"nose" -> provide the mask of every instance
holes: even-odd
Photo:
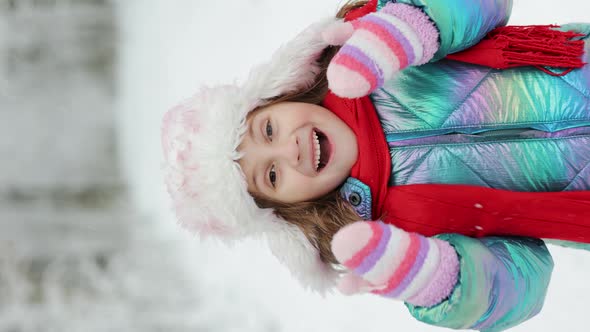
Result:
[[[298,166],[300,159],[300,155],[299,142],[297,137],[294,135],[286,138],[277,145],[275,150],[277,157],[285,161],[292,166]]]

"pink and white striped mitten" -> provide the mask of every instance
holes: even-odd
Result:
[[[332,241],[332,250],[337,260],[350,271],[340,281],[338,287],[343,294],[352,294],[362,292],[370,292],[387,297],[399,299],[414,305],[430,307],[439,303],[450,295],[458,279],[459,271],[459,260],[455,250],[448,242],[434,238],[428,238],[415,233],[409,233],[393,226],[378,222],[357,222],[346,226],[337,232]]]
[[[395,3],[389,3],[379,11],[366,15],[356,20],[348,22],[338,22],[326,29],[323,34],[324,41],[332,45],[344,45],[330,62],[327,72],[329,87],[337,96],[348,98],[356,98],[365,96],[380,87],[398,71],[412,65],[421,65],[431,60],[438,49],[438,31],[427,15],[418,8],[410,5]]]

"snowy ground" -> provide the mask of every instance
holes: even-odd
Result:
[[[161,182],[159,128],[162,113],[177,101],[191,94],[199,85],[223,83],[244,77],[251,65],[266,59],[271,51],[314,19],[333,13],[339,5],[337,0],[304,0],[292,1],[246,0],[211,1],[199,0],[125,0],[118,3],[118,17],[121,29],[118,92],[119,135],[124,166],[137,204],[145,215],[157,217],[158,222],[153,230],[177,242],[179,252],[183,255],[196,287],[206,291],[194,316],[208,327],[206,331],[385,331],[438,331],[442,330],[416,322],[410,317],[401,303],[365,296],[348,298],[336,295],[325,298],[303,291],[259,243],[246,242],[232,251],[213,243],[202,243],[180,232],[174,225]],[[556,264],[553,280],[544,309],[538,317],[518,327],[512,331],[554,331],[559,329],[574,332],[588,331],[586,297],[590,297],[590,253],[551,247]],[[563,0],[559,2],[546,0],[516,0],[511,24],[566,23],[576,21],[590,21],[590,4],[585,0]]]

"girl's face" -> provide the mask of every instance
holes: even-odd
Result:
[[[358,156],[357,143],[354,133],[347,125],[329,110],[317,105],[304,103],[282,102],[258,110],[249,115],[247,121],[248,130],[238,150],[244,154],[239,163],[247,179],[249,191],[280,202],[292,203],[317,199],[335,189],[346,180]]]

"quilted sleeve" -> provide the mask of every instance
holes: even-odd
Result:
[[[403,3],[419,7],[425,12],[436,25],[440,34],[440,48],[431,61],[437,61],[449,54],[461,51],[474,45],[480,40],[490,31],[499,26],[505,25],[508,21],[512,8],[512,0],[398,0],[397,3]],[[382,8],[387,3],[393,0],[380,0],[378,4],[378,10]]]
[[[471,329],[488,332],[502,331],[534,317],[542,308],[553,267],[553,261],[543,241],[530,238],[489,237],[477,239],[455,234],[443,234],[436,237],[448,241],[455,248],[460,258],[460,273],[459,280],[450,296],[445,300],[434,307],[418,307],[405,303],[413,316],[424,323],[456,329]]]

